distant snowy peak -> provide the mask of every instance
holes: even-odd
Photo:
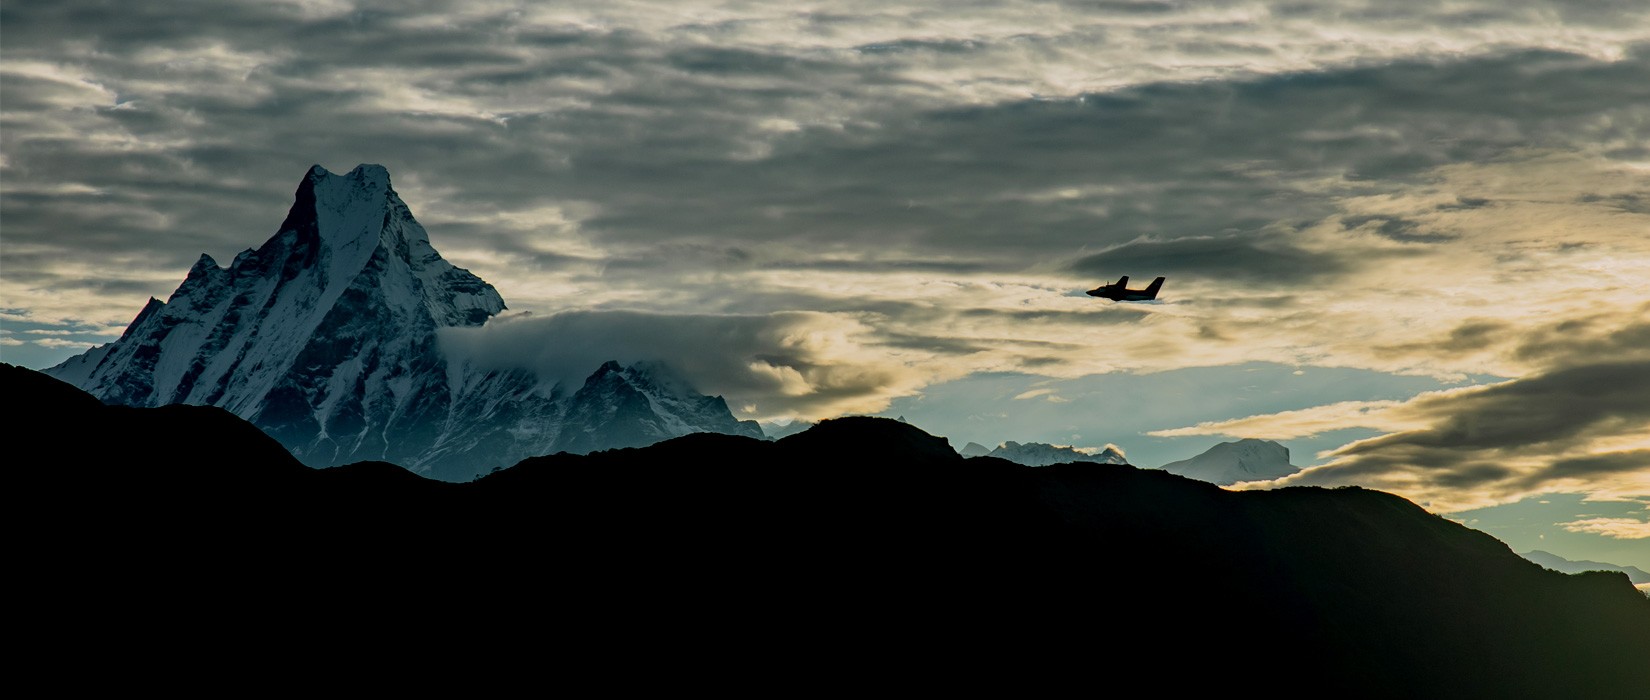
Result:
[[[1259,481],[1276,479],[1299,471],[1298,467],[1290,464],[1289,450],[1278,442],[1249,438],[1236,441],[1221,443],[1192,458],[1162,465],[1163,470],[1191,478],[1222,485],[1229,485],[1243,481]]]
[[[707,431],[763,438],[763,434],[756,421],[740,421],[734,418],[722,397],[700,395],[682,378],[663,364],[644,361],[627,367],[611,360],[598,368],[568,400],[562,440],[556,448],[577,453],[620,447],[637,447],[689,433]]]
[[[1022,443],[1008,441],[985,454],[1028,466],[1047,466],[1075,462],[1086,462],[1116,464],[1127,464],[1127,460],[1121,452],[1110,446],[1097,453],[1084,452],[1070,447],[1041,443]],[[971,443],[964,448],[963,456],[972,456],[985,448],[975,443]]]

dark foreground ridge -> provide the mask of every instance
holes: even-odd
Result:
[[[731,435],[695,434],[640,448],[530,459],[470,483],[434,482],[381,462],[311,470],[258,430],[219,408],[180,406],[145,409],[109,406],[42,374],[0,364],[13,415],[10,443],[35,445],[8,493],[46,515],[22,537],[23,601],[51,612],[49,625],[21,631],[39,645],[91,635],[142,637],[142,630],[193,630],[242,650],[300,631],[312,643],[431,645],[448,660],[507,643],[542,649],[544,670],[584,677],[620,669],[689,673],[696,683],[778,675],[787,687],[816,687],[895,670],[917,675],[935,656],[952,660],[950,683],[984,674],[1086,679],[1096,689],[1143,681],[1172,694],[1248,688],[1297,697],[1628,697],[1650,686],[1650,602],[1619,573],[1560,574],[1528,562],[1496,540],[1385,493],[1356,488],[1235,492],[1159,471],[1088,462],[1032,469],[994,458],[961,459],[942,439],[889,419],[838,419],[773,442]]]

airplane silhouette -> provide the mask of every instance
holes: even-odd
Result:
[[[1155,299],[1166,278],[1158,277],[1146,288],[1139,290],[1131,290],[1127,288],[1128,276],[1124,275],[1114,284],[1106,284],[1087,292],[1087,295],[1119,301],[1143,301]]]

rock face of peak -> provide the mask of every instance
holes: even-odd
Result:
[[[1007,441],[984,455],[995,457],[1028,466],[1047,466],[1066,463],[1083,462],[1114,464],[1127,464],[1127,460],[1122,453],[1110,447],[1093,454],[1080,451],[1074,448],[1043,443],[1020,443],[1012,441]],[[970,443],[970,446],[985,449],[975,443]]]
[[[1298,467],[1289,463],[1289,450],[1278,442],[1247,438],[1236,441],[1221,443],[1192,458],[1163,465],[1162,469],[1172,473],[1225,486],[1244,481],[1257,481],[1277,479],[1299,471]]]
[[[109,403],[133,406],[187,404],[220,406],[264,429],[312,467],[382,459],[440,479],[462,480],[532,455],[638,445],[703,429],[760,434],[755,424],[736,421],[720,398],[700,396],[665,368],[637,369],[604,364],[582,390],[566,397],[558,388],[543,389],[531,373],[450,367],[435,338],[440,328],[480,325],[507,307],[492,285],[443,259],[393,188],[386,168],[365,163],[340,176],[314,165],[299,183],[291,209],[273,237],[222,267],[203,254],[167,302],[152,299],[119,339],[46,370]],[[628,377],[623,393],[604,376]],[[561,429],[571,417],[574,431]]]

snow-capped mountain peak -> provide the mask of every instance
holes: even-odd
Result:
[[[493,286],[442,258],[393,186],[384,166],[363,163],[342,176],[314,165],[298,184],[290,211],[272,238],[238,255],[227,269],[202,254],[166,303],[151,299],[120,338],[46,371],[111,403],[140,406],[180,403],[221,406],[258,425],[315,467],[369,459],[392,461],[439,478],[463,478],[537,454],[638,445],[698,430],[755,431],[734,419],[721,398],[700,396],[665,367],[605,365],[572,397],[545,390],[530,372],[450,367],[435,338],[438,328],[481,325],[506,307]],[[622,402],[632,411],[597,410],[598,399],[624,394],[608,377],[616,377],[635,398]],[[578,441],[561,425],[571,418],[578,422]],[[628,420],[646,428],[615,428]]]
[[[1221,485],[1228,485],[1243,481],[1262,481],[1276,479],[1297,472],[1299,468],[1289,463],[1289,449],[1275,441],[1245,438],[1237,441],[1221,443],[1192,458],[1163,465],[1165,471]]]

